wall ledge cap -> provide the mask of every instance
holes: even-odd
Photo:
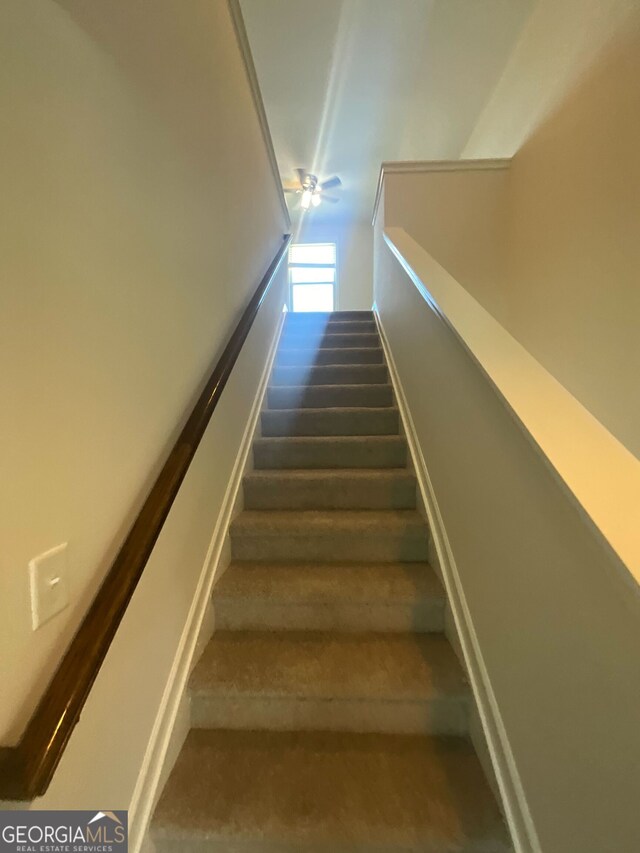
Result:
[[[384,240],[426,303],[449,327],[469,354],[556,478],[573,504],[622,571],[622,576],[634,594],[640,597],[640,540],[637,533],[640,508],[640,461],[576,398],[551,374],[419,244],[400,227],[388,227],[383,230]]]
[[[372,225],[376,220],[385,174],[423,173],[429,172],[476,171],[483,171],[504,170],[509,168],[512,158],[485,158],[480,159],[431,160],[419,161],[385,161],[381,163],[372,216]]]

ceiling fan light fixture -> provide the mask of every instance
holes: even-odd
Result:
[[[291,193],[299,196],[300,209],[306,213],[312,207],[316,208],[325,200],[332,203],[336,203],[340,200],[334,196],[325,194],[325,189],[333,187],[339,187],[342,183],[337,175],[320,182],[317,176],[308,172],[302,168],[296,168],[295,171],[298,177],[298,181],[283,181],[283,189],[285,193]]]

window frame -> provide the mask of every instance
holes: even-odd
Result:
[[[299,287],[303,287],[311,285],[321,285],[325,286],[330,285],[333,287],[333,304],[332,311],[337,311],[338,293],[338,245],[334,242],[322,241],[324,242],[304,243],[298,243],[292,244],[289,248],[287,257],[288,267],[287,273],[288,277],[289,304],[291,312],[294,313],[294,304],[293,290],[294,286]],[[291,256],[292,250],[298,247],[306,247],[309,246],[329,246],[333,248],[334,263],[309,263],[291,262]],[[334,278],[333,282],[314,281],[293,283],[292,278],[292,269],[296,268],[315,269],[330,269],[334,270]],[[296,313],[311,313],[309,312],[295,312]]]

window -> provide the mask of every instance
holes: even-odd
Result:
[[[314,244],[293,244],[289,250],[289,281],[292,311],[297,312],[319,311],[329,312],[334,310],[336,277],[336,246],[332,243],[318,243]]]

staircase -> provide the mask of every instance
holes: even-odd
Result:
[[[461,666],[443,634],[446,596],[427,560],[428,527],[416,508],[416,489],[375,323],[370,311],[288,316],[262,414],[262,436],[254,442],[254,469],[244,480],[244,511],[231,523],[232,563],[214,590],[215,634],[195,669],[190,682],[192,728],[156,809],[150,833],[158,852],[219,851],[223,853],[348,853],[418,851],[433,853],[507,853],[511,848],[502,819],[467,736],[470,695]]]

